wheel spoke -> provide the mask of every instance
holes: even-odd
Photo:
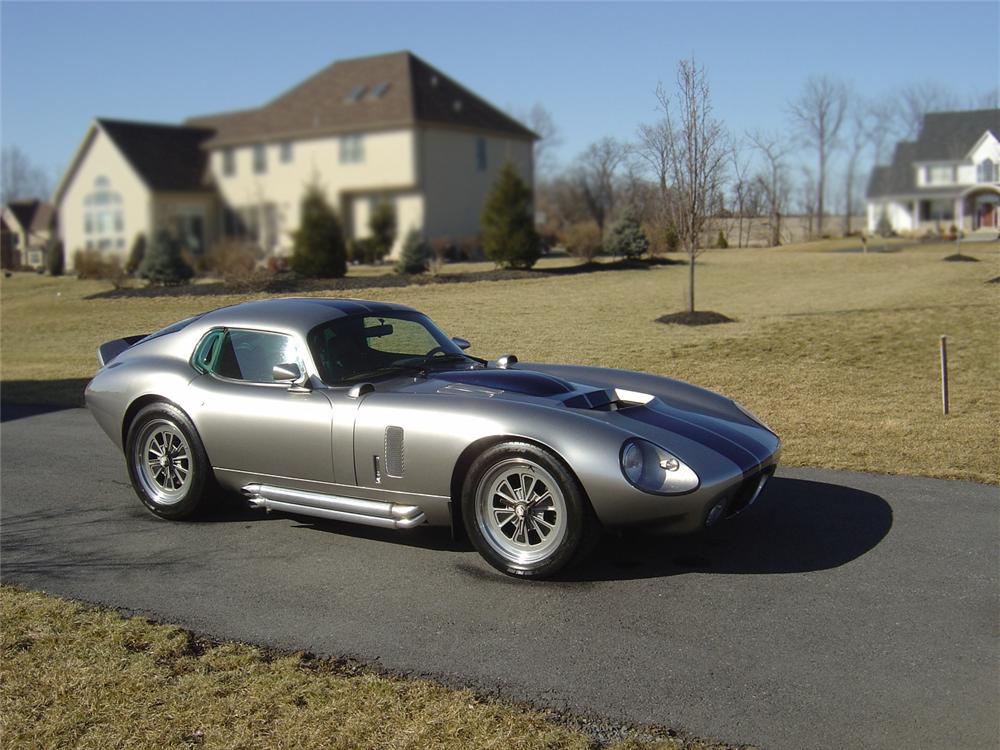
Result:
[[[532,508],[539,508],[542,504],[551,503],[552,497],[550,491],[546,489],[543,493],[529,503]]]
[[[555,524],[550,523],[546,520],[542,514],[533,514],[532,519],[534,523],[538,526],[542,527],[550,531],[555,528]]]
[[[515,494],[505,479],[504,482],[496,488],[495,495],[498,496],[510,505],[516,505],[518,501],[517,500]]]
[[[505,526],[516,517],[516,513],[507,508],[503,508],[501,509],[494,509],[494,517],[499,528],[501,528]]]
[[[537,482],[536,478],[532,474],[520,474],[520,479],[523,501],[527,503],[530,502],[532,493]]]

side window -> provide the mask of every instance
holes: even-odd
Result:
[[[242,330],[217,331],[215,336],[210,335],[204,339],[195,354],[195,366],[225,378],[256,383],[274,383],[272,371],[275,365],[294,363],[304,372],[305,365],[294,338],[281,334]]]

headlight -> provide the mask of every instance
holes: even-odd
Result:
[[[621,450],[621,467],[623,474],[629,483],[641,490],[656,494],[679,494],[689,492],[697,488],[700,481],[696,473],[678,458],[662,448],[644,440],[633,438],[624,443]]]
[[[642,452],[637,443],[631,442],[626,444],[622,452],[621,463],[622,461],[622,469],[627,479],[633,484],[638,485],[641,481],[643,472],[644,464]]]

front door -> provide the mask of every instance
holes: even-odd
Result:
[[[980,205],[979,218],[979,227],[994,227],[996,223],[996,208],[994,204],[988,203]]]
[[[196,352],[195,364],[203,373],[190,384],[197,394],[195,406],[200,434],[212,464],[221,473],[246,484],[252,481],[282,484],[282,478],[330,483],[334,478],[331,426],[332,405],[323,390],[292,389],[287,383],[275,383],[272,374],[273,365],[290,363],[298,365],[301,371],[308,372],[300,343],[290,335],[256,330],[218,329],[206,335]]]

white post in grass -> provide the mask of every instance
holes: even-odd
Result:
[[[940,358],[942,391],[942,400],[943,414],[946,415],[949,413],[949,396],[948,381],[947,358],[947,351],[946,336],[940,335]]]

